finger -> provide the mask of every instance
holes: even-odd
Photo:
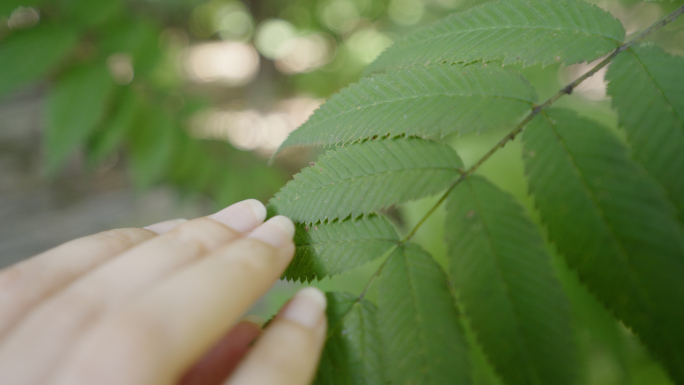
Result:
[[[253,342],[261,333],[261,326],[262,322],[249,319],[239,323],[205,354],[201,360],[194,364],[192,368],[186,372],[177,385],[221,385],[247,353],[250,346]]]
[[[64,348],[73,344],[78,335],[103,312],[120,304],[131,302],[136,295],[210,251],[242,236],[235,228],[241,231],[249,231],[262,221],[266,213],[265,207],[256,200],[248,200],[233,205],[208,218],[202,218],[184,223],[164,234],[156,237],[129,250],[77,281],[30,312],[8,336],[0,347],[0,383],[37,383],[50,374],[47,369],[54,368],[65,356]],[[37,371],[21,364],[30,355],[33,367],[40,367],[47,370]],[[16,381],[4,381],[6,377]]]
[[[155,233],[159,235],[163,234],[171,230],[181,224],[187,222],[187,220],[180,218],[178,219],[168,220],[144,227],[146,229]]]
[[[38,303],[85,274],[124,251],[155,236],[151,231],[135,228],[108,231],[74,240],[52,249],[32,258],[0,271],[0,338],[32,308]]]
[[[325,338],[325,333],[327,324],[325,314],[326,300],[324,295],[317,289],[310,287],[299,291],[293,299],[274,320],[232,375],[225,385],[245,385],[260,384],[283,385],[306,385],[312,382]]]
[[[56,378],[58,384],[90,383],[105,384],[125,384],[175,383],[183,372],[226,332],[233,323],[279,278],[294,254],[293,234],[294,226],[289,219],[279,216],[269,220],[245,238],[233,242],[215,251],[208,256],[165,280],[118,313],[105,318],[84,340]]]
[[[124,251],[151,238],[156,234],[166,233],[187,219],[175,219],[154,224],[141,229],[136,228],[118,229],[103,232],[71,241],[4,270],[0,271],[0,315],[0,338],[35,305],[70,283]]]

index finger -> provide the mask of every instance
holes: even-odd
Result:
[[[280,276],[294,255],[294,226],[288,218],[278,216],[267,221],[248,236],[214,251],[203,259],[163,281],[116,314],[107,317],[88,334],[73,356],[69,358],[56,383],[61,384],[85,383],[112,384],[124,383],[129,384],[172,383],[216,341]]]
[[[77,239],[66,243],[0,271],[0,336],[4,334],[22,317],[39,302],[119,254],[155,236],[155,232],[139,228],[128,228],[107,231]]]

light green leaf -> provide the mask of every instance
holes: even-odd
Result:
[[[95,165],[102,161],[113,153],[122,143],[128,130],[133,126],[135,120],[140,112],[140,100],[134,92],[126,89],[119,97],[118,105],[113,115],[93,139],[91,143],[88,147],[88,159],[91,164]]]
[[[48,99],[48,122],[45,142],[46,154],[46,161],[48,172],[53,172],[62,167],[68,156],[77,148],[85,143],[101,121],[107,108],[114,85],[106,66],[98,64],[91,64],[75,68],[71,70],[58,80],[51,90]]]
[[[429,63],[467,63],[479,60],[503,59],[504,64],[520,62],[526,65],[537,63],[547,64],[559,62],[569,64],[593,60],[617,48],[621,43],[625,33],[621,23],[609,13],[595,6],[579,0],[506,0],[486,3],[448,17],[414,32],[384,51],[369,67],[367,72],[374,72],[383,69]]]
[[[134,185],[141,189],[146,188],[160,181],[168,170],[175,146],[177,135],[176,128],[168,112],[157,106],[148,106],[145,110],[145,114],[139,117],[130,133],[130,163]]]
[[[643,44],[634,46],[617,56],[607,71],[608,92],[619,115],[620,124],[626,131],[633,150],[634,156],[659,183],[665,187],[672,202],[678,207],[680,218],[684,219],[684,58],[674,56],[665,52],[657,46]]]
[[[524,133],[524,156],[530,191],[548,228],[549,237],[589,289],[619,318],[636,333],[646,346],[665,364],[676,383],[684,383],[684,329],[681,324],[684,319],[684,231],[675,218],[676,209],[666,200],[664,191],[648,177],[644,170],[630,159],[628,149],[601,125],[565,110],[552,110],[537,116]]]
[[[455,301],[450,291],[445,274],[429,254],[414,244],[407,244],[395,251],[389,258],[378,279],[377,319],[384,350],[384,357],[390,383],[396,385],[457,385],[470,383],[470,366],[466,341]]]
[[[384,385],[381,355],[383,351],[381,346],[376,323],[376,309],[373,304],[365,300],[357,301],[357,297],[344,293],[326,293],[328,303],[327,314],[329,328],[328,337],[320,361],[318,370],[314,384],[319,385]]]
[[[418,138],[401,138],[397,139],[375,140],[336,149],[321,156],[314,166],[306,168],[278,192],[270,202],[275,212],[287,216],[295,221],[306,223],[346,218],[350,215],[354,218],[360,215],[371,213],[383,208],[436,193],[445,188],[458,176],[462,163],[455,151],[449,146]]]
[[[541,234],[514,198],[481,177],[468,177],[462,184],[453,190],[448,199],[446,227],[450,273],[464,310],[483,350],[506,384],[575,384],[577,379],[578,353],[570,322],[570,306],[552,267],[550,255],[545,250]]]
[[[398,237],[391,223],[383,217],[376,215],[369,215],[354,220],[350,219],[307,226],[303,224],[297,224],[294,238],[296,249],[294,259],[284,274],[285,278],[296,281],[310,281],[336,275],[363,265],[380,257],[398,243]]]
[[[63,59],[76,44],[77,40],[77,35],[71,28],[42,25],[31,29],[17,32],[0,42],[0,98],[23,84],[34,81],[43,76]]]
[[[393,135],[440,136],[451,133],[463,134],[510,126],[526,111],[531,110],[536,99],[536,94],[526,79],[515,73],[492,65],[484,67],[478,64],[469,66],[445,65],[418,66],[412,68],[395,70],[365,79],[339,92],[314,113],[306,123],[289,135],[279,149],[295,145],[317,145],[352,142],[375,136]]]

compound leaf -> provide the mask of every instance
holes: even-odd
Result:
[[[570,0],[508,0],[489,2],[455,14],[423,28],[399,41],[381,54],[369,67],[367,73],[387,68],[441,62],[455,63],[502,59],[504,63],[522,62],[526,65],[537,63],[547,64],[559,62],[568,64],[590,61],[608,53],[620,45],[625,33],[621,23],[609,13],[584,1]]]
[[[345,218],[350,215],[354,218],[360,215],[371,213],[386,207],[433,194],[445,188],[459,175],[462,162],[454,150],[449,146],[418,138],[401,138],[397,139],[374,140],[336,149],[321,156],[314,165],[305,169],[279,191],[269,203],[276,213],[287,216],[297,222],[310,223]]]
[[[114,84],[107,69],[104,65],[87,65],[72,69],[60,79],[52,88],[48,98],[48,122],[45,142],[46,148],[46,161],[49,172],[53,172],[62,166],[73,150],[85,143],[101,121],[107,109],[109,98],[114,88]]]
[[[525,78],[511,71],[494,66],[471,65],[466,67],[454,65],[430,65],[396,70],[366,78],[336,94],[311,116],[306,123],[289,135],[280,148],[298,145],[318,145],[351,142],[375,136],[392,135],[441,136],[455,132],[462,134],[509,126],[524,112],[531,109],[536,99],[536,94]]]
[[[44,75],[67,55],[76,44],[77,40],[77,33],[69,28],[46,25],[41,25],[25,31],[19,31],[8,37],[0,43],[0,92],[0,97],[12,91],[22,84],[37,80]]]
[[[684,218],[684,140],[684,72],[684,58],[671,55],[655,45],[642,44],[634,46],[617,56],[607,71],[608,91],[618,112],[621,126],[626,130],[635,157],[658,182],[665,187],[671,201],[678,207],[680,218]]]
[[[570,322],[570,306],[552,267],[550,255],[546,252],[541,234],[514,198],[481,177],[468,177],[462,184],[453,190],[448,199],[446,227],[450,273],[467,317],[485,353],[506,384],[574,384],[577,379],[578,353]]]
[[[398,243],[398,236],[391,223],[382,216],[370,215],[354,219],[350,219],[307,226],[303,224],[297,224],[294,238],[296,249],[294,258],[285,273],[285,278],[297,281],[309,281],[339,274],[363,265],[380,257],[391,248]]]
[[[344,293],[326,293],[328,303],[327,314],[329,328],[327,340],[320,361],[318,370],[314,384],[319,385],[384,385],[382,360],[381,359],[382,349],[376,323],[376,307],[366,300],[358,301],[357,297]]]
[[[378,325],[383,344],[385,363],[390,383],[398,385],[420,384],[425,385],[457,385],[470,383],[470,364],[468,358],[466,341],[463,331],[459,314],[444,273],[429,254],[415,244],[407,244],[395,251],[389,258],[378,279]]]
[[[548,228],[549,237],[589,289],[619,318],[638,335],[643,342],[666,366],[676,383],[684,383],[684,330],[681,326],[684,319],[684,284],[684,231],[676,220],[676,210],[667,200],[661,187],[651,180],[642,168],[630,159],[628,149],[605,128],[593,121],[581,118],[571,111],[552,110],[537,116],[524,132],[524,155],[529,188]]]

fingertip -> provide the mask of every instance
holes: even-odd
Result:
[[[258,218],[260,222],[264,221],[267,215],[267,210],[263,203],[255,199],[248,199],[244,201],[243,202],[243,203],[249,206],[253,212],[256,218]]]
[[[263,223],[266,216],[266,208],[262,203],[254,199],[248,199],[229,206],[208,217],[233,229],[242,233],[250,231]]]
[[[315,329],[325,312],[327,305],[327,301],[325,295],[318,289],[314,287],[307,287],[299,291],[283,310],[281,314],[283,318],[293,321],[307,328]]]
[[[249,236],[249,238],[257,239],[275,247],[282,247],[292,242],[295,231],[294,223],[287,217],[279,215],[270,219],[252,232]]]

